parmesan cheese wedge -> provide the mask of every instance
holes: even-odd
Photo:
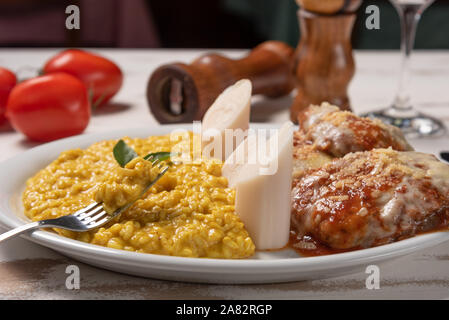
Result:
[[[226,149],[225,132],[226,129],[237,131],[239,128],[241,132],[245,132],[249,129],[250,113],[250,106],[252,91],[252,85],[250,80],[244,79],[237,82],[223,91],[207,111],[203,117],[202,122],[202,150],[205,155],[218,158],[224,161],[234,150],[237,146],[244,138],[244,135],[239,142],[233,135],[228,141]],[[213,139],[216,149],[210,150],[205,148],[211,145]],[[221,154],[214,152],[214,150],[221,150]],[[227,131],[232,133],[234,131]]]
[[[286,122],[281,129],[266,142],[267,149],[274,144],[278,146],[274,152],[270,152],[270,156],[266,165],[250,163],[238,164],[226,161],[222,170],[223,176],[227,177],[231,187],[236,187],[235,209],[256,246],[258,250],[276,249],[284,247],[288,242],[290,230],[291,198],[291,189],[293,158],[293,126],[292,122]],[[249,137],[237,148],[234,152],[246,152],[248,158],[255,152],[256,147]],[[273,174],[263,174],[262,167],[273,167],[274,164],[277,168]],[[229,160],[236,157],[230,156]]]

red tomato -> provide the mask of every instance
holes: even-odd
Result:
[[[7,104],[6,115],[15,129],[26,135],[29,139],[37,141],[49,141],[81,133],[85,129],[89,122],[90,116],[90,105],[86,88],[82,82],[77,78],[65,73],[55,73],[30,79],[19,83],[11,92]]]
[[[0,67],[0,123],[4,121],[6,119],[5,116],[6,106],[8,98],[8,97],[11,91],[16,84],[17,80],[15,75],[12,72],[7,69],[3,68]]]
[[[119,67],[111,61],[105,58],[85,51],[75,49],[71,49],[62,52],[50,59],[44,66],[43,71],[46,74],[56,72],[66,72],[80,79],[93,94],[92,101],[92,105],[102,105],[109,101],[120,89],[123,81],[123,76]]]

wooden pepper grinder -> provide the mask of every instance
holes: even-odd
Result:
[[[213,53],[199,57],[189,65],[182,63],[174,63],[161,66],[154,71],[150,78],[147,88],[147,98],[151,112],[160,123],[183,123],[202,119],[203,115],[222,91],[239,80],[244,78],[251,79],[253,86],[253,94],[261,94],[271,97],[277,97],[289,94],[295,86],[291,66],[294,49],[281,41],[267,41],[254,48],[248,55],[240,59],[235,60]]]
[[[363,0],[296,0],[301,8],[298,12],[301,34],[300,41],[294,55],[293,71],[296,77],[297,94],[291,107],[290,117],[292,121],[296,123],[298,114],[311,104],[320,104],[324,101],[337,105],[343,110],[350,110],[350,105],[347,93],[347,88],[353,76],[355,68],[352,52],[351,39],[352,30],[356,16],[355,12]]]

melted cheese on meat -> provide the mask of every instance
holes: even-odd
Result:
[[[396,150],[403,151],[409,151],[413,150],[411,146],[406,141],[400,129],[391,125],[387,125],[376,119],[363,118],[359,117],[348,111],[340,111],[337,107],[329,105],[328,103],[324,103],[320,106],[312,106],[307,109],[300,121],[301,130],[304,132],[305,138],[314,144],[319,151],[325,152],[334,157],[341,157],[350,152],[365,151],[377,148],[386,148],[391,147]]]
[[[449,207],[449,180],[444,180],[449,174],[449,166],[438,161],[434,156],[415,152],[398,152],[389,148],[349,154],[318,169],[312,170],[296,181],[292,192],[293,200],[293,209],[292,222],[299,233],[312,235],[321,242],[333,248],[344,249],[356,247],[364,247],[391,241],[437,227],[448,223]]]

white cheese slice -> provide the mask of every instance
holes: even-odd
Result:
[[[245,132],[249,129],[250,113],[250,106],[252,91],[252,85],[250,80],[244,79],[237,82],[223,91],[204,115],[202,121],[202,148],[206,156],[216,157],[224,161],[234,150],[237,146],[244,138],[244,135],[240,140],[232,136],[230,141],[228,137],[228,148],[226,148],[225,137],[225,130],[240,130]],[[213,142],[213,139],[218,139],[215,144],[219,146],[217,149],[221,149],[221,155],[214,152],[205,152],[205,148]],[[231,133],[232,131],[227,131]]]
[[[228,188],[235,188],[238,180],[245,176],[241,173],[245,170],[248,174],[249,171],[254,172],[258,172],[259,168],[257,164],[257,137],[254,132],[250,133],[243,142],[239,144],[232,154],[227,158],[222,167],[222,176],[226,177],[228,181]]]
[[[267,148],[275,142],[278,147],[275,153],[270,152],[268,167],[278,166],[272,175],[261,174],[263,166],[259,164],[233,164],[226,162],[223,168],[223,173],[236,189],[235,209],[258,250],[276,249],[284,247],[288,242],[290,230],[291,198],[291,187],[293,158],[293,125],[290,121],[283,125],[278,134],[272,136],[267,142]],[[254,152],[255,146],[246,140],[236,150],[246,147],[248,153]]]

